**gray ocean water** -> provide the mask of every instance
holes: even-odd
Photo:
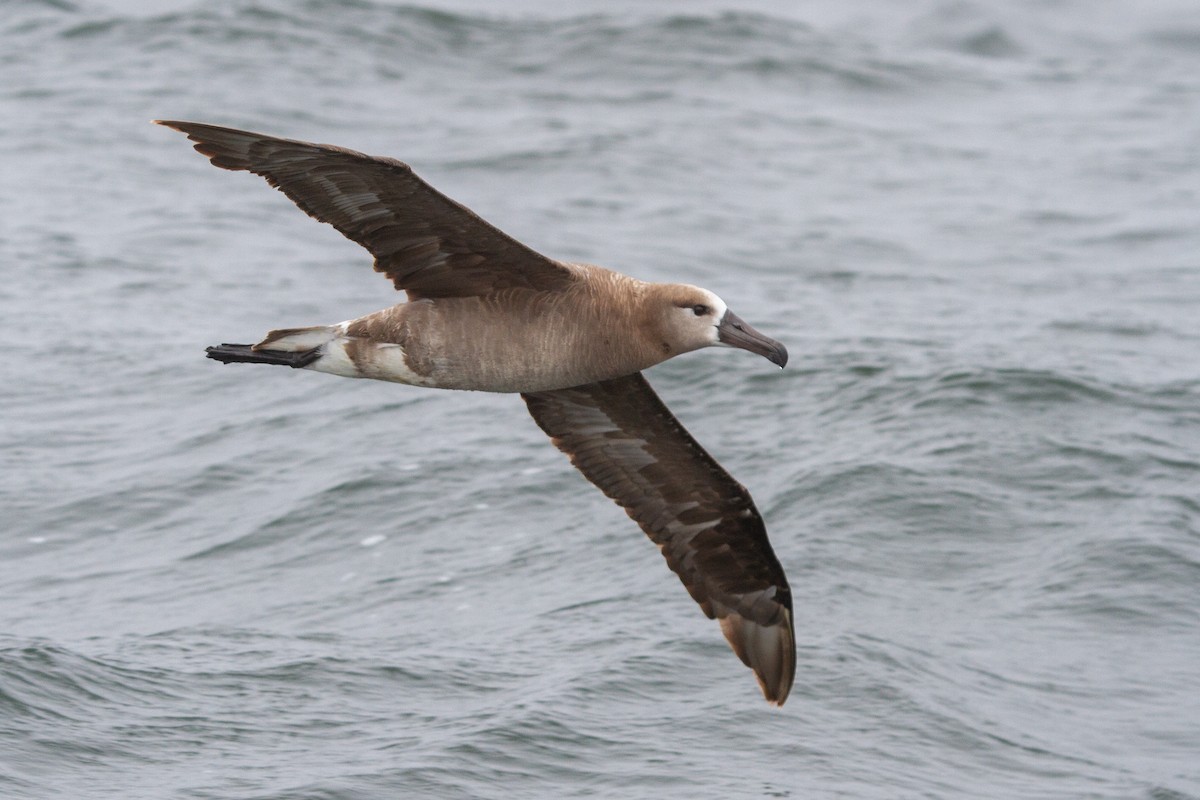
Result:
[[[9,1],[0,5],[0,766],[0,798],[64,798],[1200,798],[1200,13],[1193,0],[817,2],[440,2],[404,6],[369,0]],[[651,370],[648,377],[683,422],[753,493],[794,590],[798,644],[797,684],[785,708],[773,710],[642,533],[549,445],[515,396],[441,392],[271,368],[223,367],[202,357],[206,344],[256,340],[269,328],[337,322],[400,300],[363,251],[305,216],[258,178],[214,169],[153,117],[205,120],[393,156],[509,233],[552,256],[600,263],[646,279],[704,284],[793,353],[786,371],[739,351],[707,349]]]

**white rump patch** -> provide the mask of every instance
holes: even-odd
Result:
[[[322,357],[304,368],[345,377],[375,379],[421,386],[435,386],[432,379],[414,372],[407,364],[403,347],[394,343],[381,343],[340,335],[322,347]]]

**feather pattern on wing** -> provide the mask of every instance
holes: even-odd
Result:
[[[185,134],[214,165],[228,170],[246,170],[264,177],[309,215],[330,225],[371,252],[375,259],[375,269],[391,278],[396,288],[407,291],[411,298],[483,295],[508,289],[525,288],[550,291],[563,288],[575,279],[572,269],[518,242],[420,179],[407,164],[391,158],[374,157],[340,147],[298,141],[205,124],[179,121],[158,121]]]
[[[752,668],[768,701],[782,705],[794,680],[795,656],[791,595],[785,576],[767,538],[764,523],[747,490],[727,473],[694,439],[663,404],[640,373],[562,390],[522,394],[534,419],[585,476],[625,509],[659,547],[668,563],[706,615],[717,618],[735,653]]]

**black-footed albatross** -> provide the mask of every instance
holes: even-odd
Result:
[[[266,363],[427,387],[521,393],[534,419],[584,476],[625,509],[654,542],[707,617],[716,618],[736,655],[752,669],[768,702],[782,706],[794,681],[795,659],[792,602],[788,583],[748,491],[722,468],[680,424],[649,386],[641,371],[676,355],[709,346],[731,346],[762,355],[782,368],[788,357],[783,345],[753,330],[710,291],[690,285],[649,283],[592,265],[559,262],[533,251],[422,181],[405,163],[340,148],[191,122],[157,121],[184,133],[215,166],[259,174],[308,214],[366,248],[375,258],[374,268],[407,293],[408,302],[339,324],[270,331],[258,345],[226,344],[207,348],[208,357],[224,362]]]

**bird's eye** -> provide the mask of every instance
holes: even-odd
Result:
[[[702,316],[706,315],[709,311],[709,307],[703,304],[697,304],[692,307],[693,313],[697,316]]]

